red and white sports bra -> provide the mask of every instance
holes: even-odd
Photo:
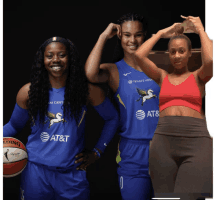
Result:
[[[193,109],[201,113],[202,101],[201,94],[196,82],[195,78],[193,74],[191,74],[185,81],[178,85],[174,85],[170,83],[168,79],[168,75],[165,77],[162,83],[160,92],[159,97],[159,108],[160,112],[166,108],[172,106],[185,106]]]

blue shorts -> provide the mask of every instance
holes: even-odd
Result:
[[[74,166],[73,168],[67,170],[59,169],[52,169],[46,166],[35,164],[29,161],[21,176],[21,183],[20,194],[21,200],[80,200],[89,200],[89,184],[87,180],[85,171],[76,170]]]
[[[150,200],[153,195],[153,189],[151,179],[149,173],[149,161],[148,163],[149,155],[149,144],[150,140],[134,140],[123,138],[121,138],[119,148],[121,160],[118,164],[120,165],[117,170],[118,174],[118,179],[120,187],[122,199],[125,200],[131,200],[135,199],[142,200]]]

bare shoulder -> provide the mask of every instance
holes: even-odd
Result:
[[[100,104],[104,101],[105,97],[105,94],[101,87],[100,88],[99,84],[95,84],[89,83],[89,103],[90,103],[94,106],[96,106]]]
[[[27,109],[28,94],[29,92],[31,83],[28,83],[24,85],[19,91],[16,98],[16,101],[19,106],[25,109]]]

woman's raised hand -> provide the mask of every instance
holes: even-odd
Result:
[[[161,34],[162,33],[161,37],[164,38],[171,38],[173,36],[178,35],[183,33],[184,29],[181,25],[181,23],[174,23],[173,25],[167,28],[160,30]]]
[[[182,18],[187,19],[182,23],[188,24],[188,25],[185,29],[186,33],[187,31],[187,29],[191,29],[194,32],[198,34],[199,34],[200,31],[204,31],[204,28],[202,23],[199,17],[195,17],[191,16],[186,17],[181,15]]]
[[[111,22],[102,34],[106,36],[107,38],[108,39],[109,39],[116,35],[116,33],[119,37],[121,33],[121,26],[117,24],[112,23]]]

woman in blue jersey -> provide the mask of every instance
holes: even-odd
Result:
[[[14,137],[25,125],[29,119],[31,123],[31,130],[26,147],[28,154],[28,163],[21,176],[21,194],[23,199],[37,200],[42,199],[48,200],[57,199],[85,200],[89,199],[89,184],[86,178],[86,167],[97,159],[104,150],[106,146],[113,137],[117,127],[118,116],[116,110],[107,98],[105,98],[100,89],[88,83],[85,74],[84,69],[80,62],[79,56],[76,47],[70,40],[59,37],[54,37],[49,39],[42,44],[37,52],[32,68],[31,75],[31,82],[23,86],[17,94],[16,104],[10,120],[4,127],[3,132],[3,137]],[[90,102],[96,110],[105,121],[101,136],[93,151],[88,153],[82,153],[84,148],[84,137],[86,106]]]
[[[153,136],[159,116],[158,103],[159,86],[147,76],[142,71],[135,61],[134,56],[135,51],[141,46],[145,38],[145,25],[143,17],[134,13],[130,13],[121,17],[116,24],[111,23],[99,37],[99,38],[88,58],[85,65],[86,74],[89,80],[90,81],[96,83],[107,83],[114,92],[114,97],[118,105],[120,112],[120,135],[121,137],[119,145],[120,156],[120,160],[118,168],[118,178],[123,199],[136,199],[143,200],[150,199],[152,194],[152,187],[149,172],[149,165],[148,161],[149,153],[149,143]],[[110,63],[100,64],[103,50],[106,41],[116,35],[118,36],[118,43],[116,47],[114,62]]]

